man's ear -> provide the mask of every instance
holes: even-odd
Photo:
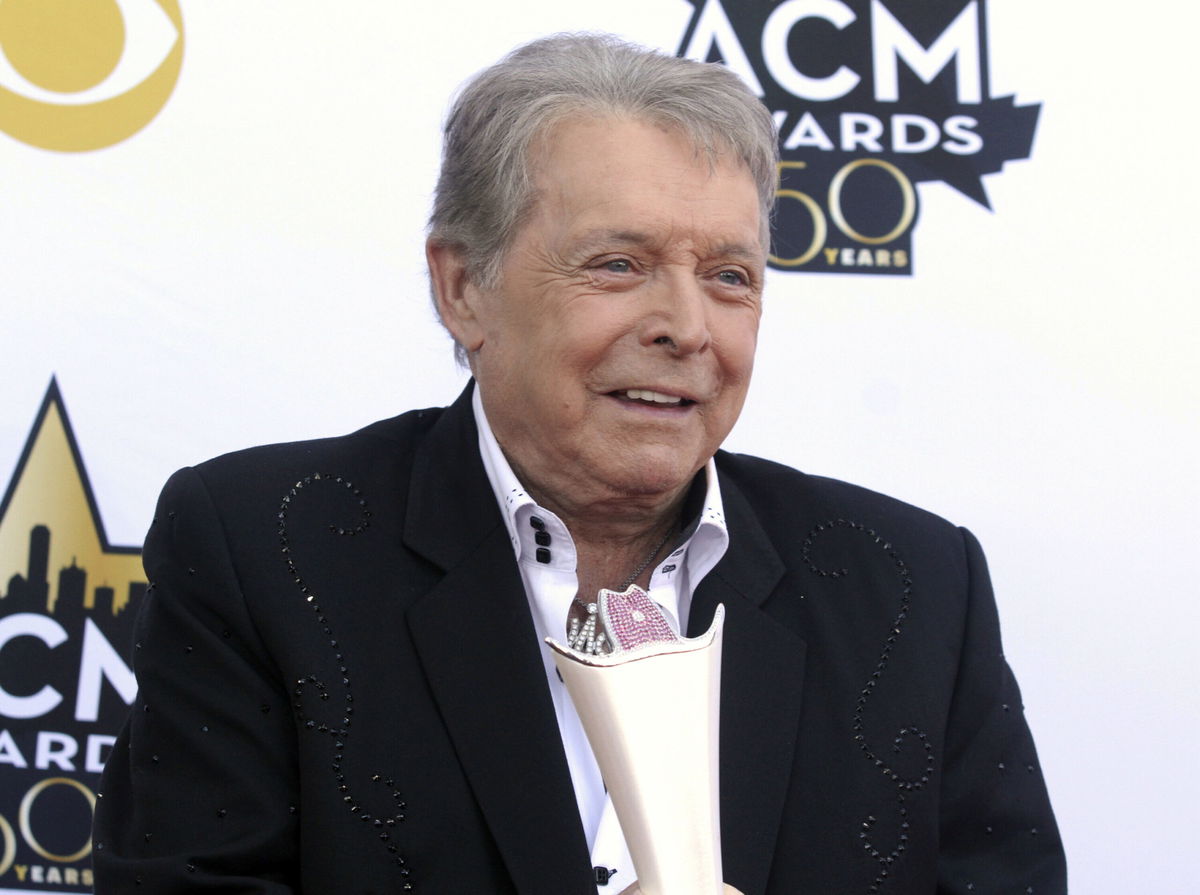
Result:
[[[433,295],[440,318],[457,342],[469,353],[476,351],[483,344],[483,331],[478,315],[481,290],[468,278],[464,254],[459,248],[431,240],[426,242],[426,254]]]

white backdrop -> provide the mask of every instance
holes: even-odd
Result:
[[[1200,295],[1195,265],[1200,223],[1192,44],[1200,16],[1190,4],[1110,12],[1095,3],[992,0],[988,21],[993,93],[1044,104],[1032,157],[985,179],[994,215],[942,185],[921,185],[913,278],[772,274],[752,396],[728,446],[891,493],[972,527],[988,549],[1010,660],[1018,674],[1067,847],[1075,893],[1194,892],[1197,712],[1197,542]],[[602,29],[673,52],[692,8],[682,0],[524,0],[520,5],[442,0],[419,12],[389,0],[182,0],[186,46],[181,78],[165,109],[144,131],[108,149],[79,153],[45,152],[0,134],[0,489],[8,480],[51,374],[57,374],[112,542],[140,543],[159,487],[173,469],[246,444],[333,434],[409,408],[450,402],[464,381],[428,307],[421,246],[447,96],[469,75],[524,40],[557,30]]]

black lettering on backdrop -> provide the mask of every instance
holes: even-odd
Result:
[[[990,208],[982,176],[1000,171],[1006,161],[1029,157],[1041,105],[1016,105],[1014,96],[994,98],[990,94],[985,0],[692,0],[694,11],[677,51],[680,56],[725,63],[742,77],[772,111],[779,132],[782,158],[770,263],[779,270],[910,275],[913,271],[912,232],[920,213],[916,183],[940,180],[984,207]]]

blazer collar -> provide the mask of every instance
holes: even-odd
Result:
[[[747,893],[765,892],[790,777],[796,758],[806,651],[805,641],[770,617],[765,605],[773,593],[782,597],[780,584],[785,567],[744,494],[727,475],[720,479],[731,541],[725,557],[695,591],[688,632],[694,637],[708,628],[719,603],[725,606],[721,684],[720,767],[722,848],[726,882]]]
[[[407,621],[422,664],[465,773],[517,890],[525,895],[594,895],[589,855],[529,609],[509,540],[481,463],[468,386],[455,404],[446,410],[425,439],[414,461],[404,537],[405,544],[447,572],[442,581],[408,610]]]
[[[472,379],[453,404],[441,413],[415,454],[403,533],[404,544],[444,569],[452,569],[472,553],[502,522],[479,454],[478,433],[470,405],[474,384]]]

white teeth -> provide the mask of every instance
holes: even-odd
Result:
[[[678,404],[682,402],[681,397],[668,395],[644,389],[630,389],[625,392],[627,397],[631,399],[663,404]]]

